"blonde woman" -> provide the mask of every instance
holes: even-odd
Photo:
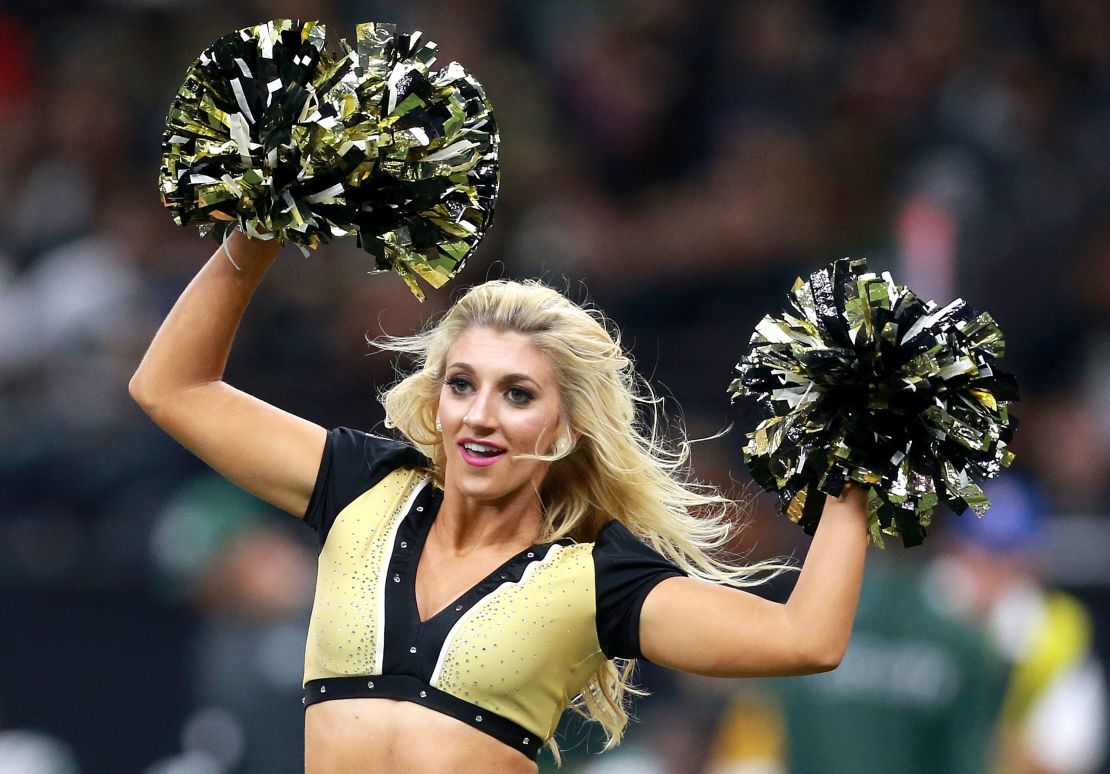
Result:
[[[199,272],[164,321],[130,384],[131,394],[163,429],[236,484],[312,525],[323,543],[305,664],[307,772],[536,772],[535,754],[550,741],[561,714],[571,703],[601,724],[615,747],[627,723],[624,702],[632,659],[642,658],[686,672],[727,677],[806,674],[835,668],[848,644],[868,539],[863,494],[853,489],[827,504],[794,593],[785,605],[770,602],[738,588],[750,584],[753,568],[731,567],[712,557],[729,535],[731,502],[684,479],[685,449],[669,454],[636,407],[655,408],[618,342],[596,317],[540,284],[497,281],[473,287],[424,335],[386,341],[385,347],[414,354],[418,368],[383,394],[387,417],[404,442],[342,428],[331,431],[244,394],[221,380],[240,317],[278,250],[272,243],[253,241],[236,232]]]

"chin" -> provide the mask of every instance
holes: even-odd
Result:
[[[487,481],[463,480],[456,483],[458,491],[467,499],[494,504],[510,501],[520,494],[522,490],[529,488],[529,483],[526,481],[513,486],[498,485],[494,482]]]
[[[494,503],[508,499],[512,492],[493,487],[478,485],[468,485],[464,484],[459,487],[460,493],[468,499]]]

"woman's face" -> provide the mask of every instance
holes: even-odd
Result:
[[[466,498],[493,504],[507,504],[517,497],[534,497],[551,463],[514,457],[524,454],[549,454],[559,432],[561,407],[557,378],[550,362],[528,335],[480,327],[467,330],[456,339],[447,354],[444,382],[441,388],[438,412],[446,461],[445,489],[455,488]]]

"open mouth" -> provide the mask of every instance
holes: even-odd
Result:
[[[477,465],[481,465],[490,464],[506,454],[506,449],[489,444],[473,441],[463,441],[459,445],[462,455],[467,462]]]

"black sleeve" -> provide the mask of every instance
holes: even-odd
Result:
[[[347,428],[340,427],[328,431],[326,442],[313,492],[303,520],[318,533],[322,545],[338,514],[355,499],[378,483],[393,470],[403,467],[423,468],[428,466],[428,461],[414,448],[402,442]]]
[[[687,575],[678,566],[638,539],[619,521],[614,520],[601,529],[595,542],[593,552],[596,595],[596,623],[599,642],[604,653],[609,658],[641,658],[639,628],[641,608],[647,595],[658,583],[668,578]]]

